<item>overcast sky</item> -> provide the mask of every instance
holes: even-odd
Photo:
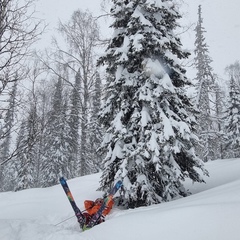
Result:
[[[224,74],[224,70],[226,66],[233,63],[237,60],[240,60],[240,0],[187,0],[184,2],[188,2],[188,6],[184,5],[184,9],[187,9],[189,15],[186,21],[190,22],[196,22],[198,17],[197,15],[198,5],[201,4],[202,6],[203,26],[205,27],[206,33],[205,32],[206,41],[209,47],[209,54],[213,61],[212,66],[214,69],[215,73],[219,75],[224,78],[228,77]],[[185,36],[184,46],[189,45],[194,41],[195,33],[192,34],[192,38],[189,43],[186,38],[189,37],[188,32]]]
[[[213,61],[212,65],[214,72],[222,78],[226,79],[228,77],[223,73],[226,66],[240,59],[240,0],[185,0],[182,8],[184,16],[183,21],[183,25],[188,25],[195,24],[198,18],[197,13],[199,3],[202,7],[203,25],[206,31],[205,35],[207,44],[209,45],[209,54]],[[50,36],[53,32],[53,28],[57,26],[58,19],[64,22],[69,20],[74,10],[80,9],[84,10],[88,9],[96,16],[103,14],[100,4],[101,4],[102,0],[90,0],[86,1],[74,0],[38,0],[36,8],[40,17],[46,20],[47,23],[50,23],[48,32],[42,41],[42,45],[50,46]],[[193,43],[195,38],[194,25],[191,29],[183,35],[183,47],[192,51],[194,47]],[[102,18],[100,23],[105,34],[110,32],[107,28],[108,24]],[[195,74],[189,71],[191,77]]]

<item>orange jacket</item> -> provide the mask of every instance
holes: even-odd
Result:
[[[99,209],[101,206],[101,204],[97,204],[93,201],[89,200],[85,200],[84,203],[85,208],[87,212],[91,215],[95,214]],[[114,203],[113,199],[111,199],[105,208],[105,210],[104,210],[102,215],[106,216],[111,210]]]

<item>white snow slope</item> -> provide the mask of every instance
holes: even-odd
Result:
[[[115,207],[107,218],[105,222],[85,232],[81,232],[75,218],[71,207],[60,185],[44,189],[33,189],[16,192],[12,192],[0,193],[0,240],[7,240],[114,240],[147,240],[145,239],[158,240],[240,240],[240,159],[228,159],[226,160],[219,160],[207,163],[206,167],[209,171],[210,177],[206,179],[206,184],[193,184],[189,181],[185,181],[185,186],[193,193],[191,196],[166,203],[136,209],[124,210]],[[94,199],[102,195],[101,192],[95,191],[99,185],[100,174],[96,174],[69,180],[68,182],[77,203],[82,210],[84,199]]]

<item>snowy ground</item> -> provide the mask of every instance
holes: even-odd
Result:
[[[158,240],[240,240],[240,234],[240,159],[227,159],[207,163],[206,166],[210,173],[210,177],[206,179],[207,184],[196,184],[192,185],[190,181],[186,183],[186,187],[190,189],[193,193],[190,197],[184,198],[167,203],[130,210],[121,210],[115,207],[112,212],[107,218],[106,222],[87,231],[81,233],[70,205],[60,185],[44,189],[34,189],[26,190],[14,193],[12,192],[0,193],[0,240],[108,240],[112,239],[117,240],[123,239],[130,240],[147,240],[145,239]],[[77,203],[82,208],[84,199],[94,199],[102,194],[96,191],[100,175],[96,174],[70,180],[68,182]],[[60,223],[67,219],[64,223]]]

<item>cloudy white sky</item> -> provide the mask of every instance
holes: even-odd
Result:
[[[179,2],[184,2],[182,8],[184,15],[183,24],[188,25],[196,23],[197,19],[197,14],[198,4],[202,5],[203,24],[206,31],[206,40],[209,47],[209,54],[213,61],[212,66],[216,74],[217,74],[222,78],[228,78],[224,73],[224,68],[228,65],[235,62],[236,60],[240,60],[240,16],[239,12],[240,8],[240,0],[179,0]],[[49,46],[50,42],[50,36],[53,32],[54,27],[56,27],[58,20],[64,22],[70,19],[72,13],[79,8],[83,10],[89,9],[96,17],[103,14],[100,4],[101,4],[102,0],[90,0],[86,1],[80,0],[38,0],[36,8],[40,17],[46,20],[49,25],[48,31],[42,41],[43,45]],[[188,32],[184,33],[183,38],[183,43],[184,47],[192,51],[194,47],[193,43],[195,34],[192,27]],[[110,33],[107,28],[108,24],[101,18],[100,23],[103,30],[103,33],[108,34]]]
[[[240,6],[240,1],[238,0],[185,0],[185,2],[188,2],[188,6],[184,6],[184,9],[188,12],[186,22],[197,22],[197,9],[199,4],[202,4],[203,25],[206,31],[206,41],[209,46],[209,53],[213,61],[212,66],[215,72],[222,77],[226,78],[226,74],[224,77],[224,68],[228,65],[235,62],[236,60],[240,60],[240,16],[239,12]],[[185,34],[185,45],[183,45],[188,47],[188,39],[187,41],[188,34]],[[193,32],[189,46],[194,40],[194,34]]]

